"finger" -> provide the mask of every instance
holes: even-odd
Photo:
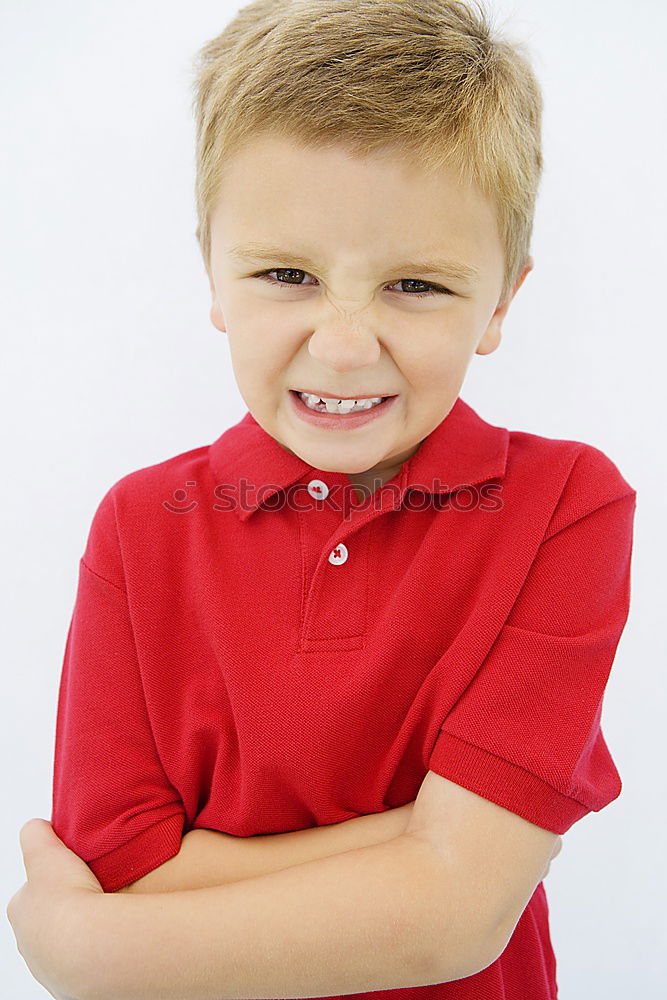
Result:
[[[58,850],[62,846],[51,825],[47,820],[40,818],[32,818],[21,827],[19,834],[20,843],[25,871],[27,877],[34,877],[43,873],[47,874],[53,862],[53,852]]]
[[[40,818],[32,818],[25,823],[20,829],[19,834],[21,841],[26,837],[30,840],[35,836],[39,836],[44,832],[52,830],[51,825],[47,820]]]
[[[42,820],[38,818],[34,818],[27,821],[21,828],[19,832],[19,840],[26,877],[32,865],[35,848],[35,836],[39,844],[41,837],[41,830],[37,829],[41,825]]]
[[[30,819],[21,829],[20,838],[26,877],[34,883],[38,880],[45,885],[65,887],[69,889],[80,889],[100,893],[104,891],[100,883],[86,862],[65,844],[56,833],[49,821],[39,818]]]

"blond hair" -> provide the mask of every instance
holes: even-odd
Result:
[[[473,183],[494,205],[506,262],[500,301],[505,301],[529,257],[536,197],[542,170],[541,134],[542,96],[523,44],[494,35],[488,14],[477,0],[255,0],[241,9],[221,33],[203,46],[194,59],[193,110],[196,121],[196,235],[207,271],[210,267],[210,222],[228,159],[247,141],[259,134],[273,133],[312,146],[341,145],[360,155],[392,148],[427,171],[446,165],[454,167],[463,183]]]

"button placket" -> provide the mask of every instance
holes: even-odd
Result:
[[[322,554],[306,596],[299,648],[301,652],[316,652],[320,650],[353,650],[363,648],[367,625],[368,562],[369,532],[363,529],[350,540],[350,547],[342,542],[336,542],[336,535],[330,538],[328,547]]]
[[[299,645],[299,652],[336,651],[350,651],[363,648],[367,629],[369,549],[372,535],[372,522],[378,517],[397,508],[393,502],[383,502],[381,509],[370,507],[358,510],[346,503],[342,512],[323,504],[315,503],[309,515],[301,517],[304,545],[309,555]],[[319,501],[324,498],[323,485],[329,498],[332,489],[320,480],[307,481],[308,494]],[[350,540],[350,548],[338,539],[342,536]],[[311,565],[314,570],[311,578],[308,572]],[[323,540],[326,547],[318,548]]]

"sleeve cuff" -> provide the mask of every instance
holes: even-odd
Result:
[[[145,830],[126,843],[102,856],[87,863],[106,893],[111,893],[141,878],[177,854],[180,848],[184,823],[184,813],[180,812],[169,816]]]
[[[591,808],[561,793],[538,777],[517,765],[441,730],[429,760],[429,768],[442,776],[511,811],[536,825],[562,835],[578,820],[590,812]]]

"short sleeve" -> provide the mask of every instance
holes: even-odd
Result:
[[[572,492],[575,520],[565,523],[561,510],[552,520],[552,532],[547,532],[505,624],[473,678],[444,719],[428,764],[430,769],[546,829],[561,835],[588,812],[600,810],[620,795],[622,783],[600,728],[603,698],[617,646],[629,613],[631,556],[636,492],[619,476],[626,492],[585,511],[581,493]]]
[[[112,892],[140,878],[179,852],[186,812],[182,800],[165,775],[152,734],[137,657],[127,595],[122,586],[122,559],[114,528],[113,499],[108,493],[95,515],[84,557],[80,560],[77,593],[66,642],[58,698],[53,776],[52,825],[59,838],[88,864],[106,892]],[[102,571],[116,578],[107,580]]]

